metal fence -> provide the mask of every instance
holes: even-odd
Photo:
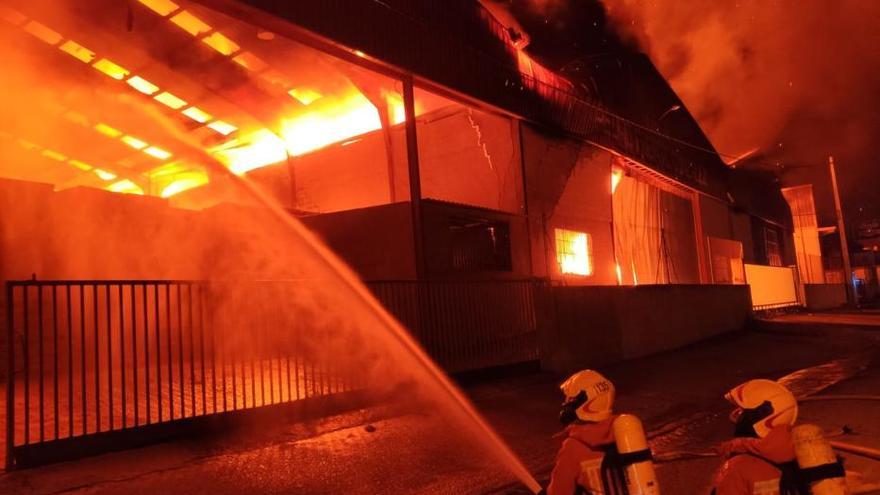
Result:
[[[378,299],[420,342],[431,356],[447,371],[456,372],[537,360],[537,339],[536,292],[541,286],[540,282],[512,280],[511,281],[423,282],[403,281],[367,283],[369,287]]]
[[[94,444],[109,445],[108,435],[138,434],[144,444],[161,428],[230,413],[343,397],[366,386],[363,379],[341,369],[339,359],[346,352],[332,323],[323,326],[304,323],[311,299],[296,296],[309,288],[299,282],[217,282],[137,280],[79,281],[27,281],[6,283],[8,367],[7,371],[6,468],[57,460],[59,447],[70,450],[70,458],[94,451]],[[411,331],[434,358],[449,371],[462,371],[537,359],[535,292],[540,286],[532,281],[454,282],[401,282],[367,283],[380,302]]]
[[[273,330],[289,322],[274,310],[248,312],[249,321],[237,321],[231,310],[216,307],[216,299],[229,292],[209,283],[185,281],[126,281],[31,281],[7,282],[8,354],[7,391],[6,465],[11,468],[32,446],[40,446],[187,419],[298,401],[353,390],[358,384],[316,356],[302,351],[295,331],[280,346]],[[275,287],[264,284],[246,287],[232,295],[251,307]]]

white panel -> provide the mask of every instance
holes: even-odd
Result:
[[[781,306],[798,304],[794,270],[788,267],[776,267],[760,265],[745,264],[746,280],[750,287],[753,307],[764,306]]]

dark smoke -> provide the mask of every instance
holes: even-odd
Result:
[[[701,1],[649,0],[603,0],[607,11],[621,35],[635,41],[651,58],[689,108],[720,152],[733,157],[758,147],[761,157],[753,166],[778,170],[783,183],[815,181],[821,191],[827,182],[827,169],[814,167],[826,163],[828,154],[835,154],[847,209],[858,215],[880,215],[875,175],[877,150],[873,139],[880,131],[880,50],[880,2],[861,0],[824,1],[820,0],[723,0]],[[548,8],[560,8],[557,2],[536,0],[536,4],[549,4]],[[565,8],[577,8],[578,2],[569,2]]]

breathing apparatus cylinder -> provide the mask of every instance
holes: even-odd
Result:
[[[797,462],[803,476],[809,483],[812,495],[845,495],[849,493],[846,486],[845,472],[830,444],[824,436],[822,429],[815,425],[806,424],[795,427],[792,432]]]
[[[660,491],[654,468],[651,454],[641,421],[636,416],[624,414],[616,418],[612,426],[617,449],[623,465],[628,495],[659,495]]]

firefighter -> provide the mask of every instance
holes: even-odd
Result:
[[[614,415],[612,411],[615,397],[615,388],[611,382],[594,370],[583,370],[569,377],[560,387],[565,398],[560,413],[560,422],[567,427],[559,436],[565,437],[552,472],[549,486],[542,493],[550,495],[659,495],[659,489],[650,452],[641,422],[633,415]]]
[[[560,450],[546,491],[547,495],[572,495],[577,493],[602,494],[601,466],[606,450],[614,444],[613,425],[615,417],[612,412],[615,395],[615,389],[612,383],[596,371],[584,370],[571,375],[560,387],[565,397],[560,413],[560,422],[567,427],[559,436],[565,437]]]
[[[758,379],[748,381],[734,388],[724,397],[736,407],[729,417],[734,424],[734,439],[724,443],[717,449],[725,461],[715,478],[714,486],[711,493],[715,495],[805,495],[809,493],[800,482],[792,437],[792,428],[797,418],[798,410],[797,401],[791,392],[782,385],[772,380]]]

